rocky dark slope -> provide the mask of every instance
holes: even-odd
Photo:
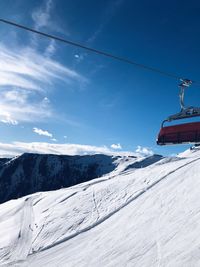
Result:
[[[40,191],[46,191],[58,189],[63,187],[67,187],[93,179],[101,176],[112,171],[117,167],[115,161],[119,158],[100,154],[96,155],[74,156],[54,155],[34,154],[26,153],[18,157],[11,159],[0,159],[0,203],[29,194]]]

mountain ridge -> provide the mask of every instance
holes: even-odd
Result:
[[[163,157],[158,155],[147,157],[148,158],[142,157],[138,158],[134,156],[114,156],[101,154],[77,156],[60,155],[50,154],[25,153],[11,159],[1,159],[0,164],[0,203],[37,192],[42,191],[50,191],[68,187],[94,179],[119,169],[123,162],[126,162],[127,168],[138,168],[142,167],[142,162],[146,161],[145,166],[161,159]]]

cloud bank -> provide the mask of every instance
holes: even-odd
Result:
[[[111,149],[106,146],[93,146],[89,145],[73,144],[60,144],[41,142],[33,142],[29,143],[23,142],[13,142],[8,144],[6,143],[0,143],[0,156],[3,157],[12,157],[26,152],[29,153],[55,154],[68,155],[77,155],[96,154],[101,153],[99,154],[104,154],[121,155],[128,156],[132,155],[132,156],[136,155],[136,153],[125,151],[117,152]]]

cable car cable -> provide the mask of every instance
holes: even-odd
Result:
[[[159,69],[155,68],[142,64],[136,62],[127,58],[108,53],[108,52],[100,50],[90,47],[83,45],[83,44],[72,41],[53,35],[43,32],[39,31],[29,27],[25,26],[21,24],[0,18],[0,22],[19,28],[45,37],[58,41],[62,42],[66,44],[78,47],[94,53],[102,55],[116,60],[130,64],[135,66],[138,67],[154,72],[179,80],[182,78],[182,77],[175,74],[166,72]],[[198,82],[192,81],[193,83],[197,83]]]

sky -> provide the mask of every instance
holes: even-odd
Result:
[[[0,156],[7,156],[25,152],[38,152],[70,154],[75,154],[117,152],[138,152],[146,154],[156,153],[166,155],[172,155],[185,150],[189,146],[178,146],[158,147],[155,142],[162,121],[170,115],[179,112],[178,85],[179,81],[162,75],[91,53],[82,49],[61,43],[0,23],[0,73]],[[0,5],[0,18],[11,20],[35,29],[77,42],[87,46],[109,52],[164,71],[174,73],[181,77],[199,81],[200,43],[200,1],[171,1],[163,2],[155,0],[151,1],[113,0],[96,1],[60,0],[27,1],[23,0],[1,0]],[[186,94],[186,104],[196,106],[200,105],[200,86],[194,84]]]

